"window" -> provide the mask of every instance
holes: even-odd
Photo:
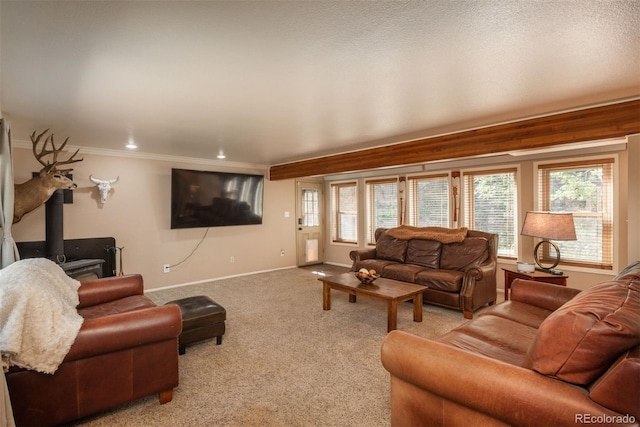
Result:
[[[449,182],[447,174],[434,175],[412,176],[407,178],[408,203],[408,216],[407,221],[409,225],[420,227],[430,226],[449,227]]]
[[[464,190],[464,215],[465,224],[468,228],[486,232],[498,234],[498,255],[504,257],[517,258],[517,189],[516,178],[517,168],[496,170],[471,172],[465,172],[463,176]]]
[[[538,165],[538,205],[540,210],[565,213],[573,213],[577,240],[573,241],[556,241],[561,253],[563,263],[574,265],[607,269],[613,269],[613,222],[613,170],[614,158]]]
[[[319,191],[315,189],[303,189],[302,192],[302,225],[307,227],[316,226],[320,226],[319,213]]]
[[[357,206],[358,202],[356,181],[348,183],[341,183],[331,184],[332,206],[332,238],[333,242],[353,243],[357,243]]]
[[[375,244],[375,230],[378,228],[388,228],[397,227],[399,223],[398,194],[398,182],[396,178],[387,179],[369,180],[365,181],[366,188],[367,218],[367,244]]]

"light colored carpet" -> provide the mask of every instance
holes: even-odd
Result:
[[[348,271],[340,267],[323,265],[311,268],[283,270],[152,292],[147,295],[158,304],[192,295],[207,295],[227,310],[226,333],[220,346],[212,339],[187,347],[186,354],[180,357],[180,385],[175,389],[172,402],[160,406],[157,396],[151,396],[107,412],[84,419],[74,424],[80,426],[333,426],[389,426],[390,402],[389,375],[380,363],[380,346],[386,334],[386,304],[361,298],[354,304],[349,304],[347,294],[332,290],[332,310],[322,310],[322,286],[316,271],[332,274]],[[462,313],[425,304],[422,324],[413,322],[411,302],[398,307],[398,329],[429,338],[440,336],[464,321]]]

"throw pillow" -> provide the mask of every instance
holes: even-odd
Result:
[[[376,243],[376,257],[380,259],[390,260],[391,261],[404,262],[407,245],[407,240],[402,240],[392,237],[386,233],[382,233],[379,237]]]
[[[488,240],[483,237],[468,237],[461,243],[451,243],[443,245],[440,261],[440,268],[448,270],[464,270],[469,267],[480,265],[489,258]]]
[[[410,264],[414,264],[434,269],[439,268],[440,256],[442,245],[440,242],[433,240],[411,239],[408,243],[406,258],[406,262]]]
[[[526,356],[523,366],[534,370],[542,374],[552,376],[574,384],[585,385],[590,383],[601,375],[624,352],[640,343],[640,282],[630,280],[605,282],[582,292],[554,312],[542,322],[535,339]]]

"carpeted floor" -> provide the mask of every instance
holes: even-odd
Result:
[[[219,347],[213,339],[187,347],[186,355],[180,356],[180,386],[175,389],[172,402],[160,406],[157,396],[151,396],[107,412],[84,419],[73,424],[79,426],[363,426],[390,426],[389,376],[380,363],[380,346],[386,334],[386,305],[359,297],[357,304],[349,304],[347,294],[332,291],[332,310],[322,310],[322,284],[318,280],[318,272],[333,274],[348,271],[340,267],[323,265],[312,268],[289,269],[151,292],[147,295],[159,305],[174,299],[197,295],[208,295],[227,310],[226,333]],[[398,329],[429,338],[441,335],[464,321],[461,312],[425,305],[423,323],[412,322],[412,303],[404,303],[398,309]]]

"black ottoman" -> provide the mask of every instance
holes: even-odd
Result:
[[[182,316],[183,327],[179,339],[179,354],[185,354],[185,349],[186,345],[215,337],[218,345],[222,344],[222,336],[225,332],[226,310],[208,297],[206,296],[194,296],[168,302],[167,304],[175,304],[179,306]]]

